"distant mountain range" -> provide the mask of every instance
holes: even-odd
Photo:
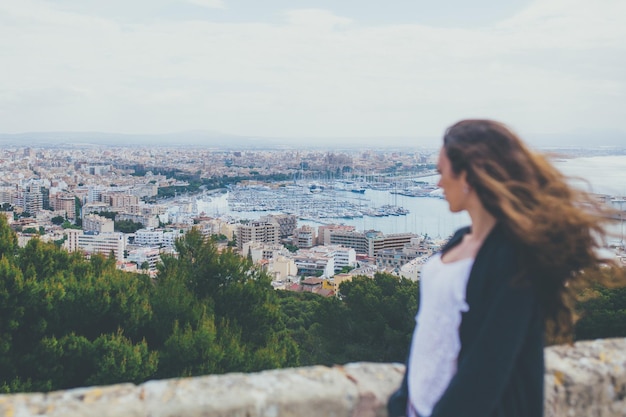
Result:
[[[230,148],[239,146],[247,147],[252,145],[259,140],[231,135],[205,131],[189,131],[187,132],[160,134],[135,134],[92,132],[29,132],[13,134],[0,134],[0,145],[43,146],[99,145],[114,146],[160,146],[164,147],[177,146],[195,146],[226,147]]]
[[[220,149],[269,149],[302,148],[347,149],[362,148],[414,148],[419,147],[436,148],[440,146],[440,138],[426,137],[342,137],[328,138],[301,137],[287,138],[242,136],[210,131],[187,131],[178,133],[156,134],[134,134],[91,132],[32,132],[9,134],[0,134],[0,146],[73,146],[100,145],[111,146],[208,147]],[[626,148],[626,132],[614,131],[587,131],[567,134],[535,134],[524,138],[534,147],[564,147],[587,148],[610,147]]]

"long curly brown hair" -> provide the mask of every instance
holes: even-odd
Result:
[[[582,272],[586,268],[594,268],[609,261],[602,256],[600,251],[610,218],[610,209],[602,204],[588,192],[570,187],[567,178],[542,155],[530,150],[513,131],[503,124],[492,120],[463,120],[447,128],[444,137],[444,148],[455,174],[466,172],[468,184],[474,189],[486,210],[496,218],[517,247],[520,259],[520,279],[531,284],[537,295],[547,321],[547,327],[552,337],[561,338],[570,334],[573,327],[572,309],[575,295],[582,288],[589,284],[589,274]]]

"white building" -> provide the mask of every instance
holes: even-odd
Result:
[[[274,224],[258,222],[252,222],[247,224],[239,224],[237,228],[237,242],[238,248],[241,252],[243,249],[243,245],[247,242],[253,241],[271,244],[278,244],[280,240],[279,231],[278,227]]]
[[[134,243],[138,245],[145,246],[150,246],[157,247],[162,245],[164,240],[164,234],[163,230],[145,229],[140,229],[135,232],[135,236]]]
[[[104,187],[103,187],[99,185],[91,185],[88,187],[87,202],[88,203],[101,202],[101,197],[104,190]]]
[[[278,255],[269,263],[268,272],[273,278],[275,280],[285,280],[291,277],[297,277],[298,273],[298,268],[293,258],[281,255]]]
[[[140,269],[145,262],[149,265],[148,269],[153,271],[156,270],[156,265],[161,261],[159,249],[157,248],[139,248],[130,251],[128,255],[127,260],[131,262],[135,262]]]
[[[278,230],[279,237],[284,238],[292,235],[297,226],[297,216],[290,214],[272,214],[268,215],[259,217],[259,222],[272,224],[276,226]]]
[[[75,205],[76,203],[74,194],[64,193],[60,193],[58,194],[50,196],[50,201],[52,206],[55,211],[64,211],[68,219],[75,220],[76,216],[76,212]]]
[[[356,258],[356,251],[352,248],[346,247],[339,245],[329,245],[327,246],[316,246],[308,250],[307,252],[332,257],[334,262],[334,272],[339,272],[345,267],[349,267],[353,268],[357,265]],[[303,251],[299,251],[298,254],[307,253]]]
[[[110,233],[114,232],[114,220],[93,214],[89,214],[83,217],[83,221],[82,226],[84,231],[88,231],[102,233]]]
[[[126,240],[123,233],[116,232],[112,233],[82,232],[82,230],[66,229],[68,239],[64,242],[64,246],[69,252],[80,251],[88,255],[96,254],[97,253],[108,257],[112,251],[116,259],[120,261],[124,259],[124,251],[126,247]]]
[[[154,228],[159,227],[159,220],[157,216],[151,215],[133,214],[123,213],[119,213],[115,219],[119,221],[128,220],[132,221],[136,223],[140,223],[146,228]]]
[[[177,230],[175,231],[164,231],[163,234],[163,239],[162,246],[165,247],[174,247],[175,241],[183,236],[184,235]]]
[[[156,184],[148,183],[146,184],[137,184],[130,190],[131,194],[132,194],[140,198],[145,197],[150,197],[158,195],[158,187]]]
[[[293,258],[298,268],[298,275],[318,275],[324,277],[332,277],[335,272],[335,267],[334,254],[330,252],[307,250],[300,250]]]
[[[266,260],[270,261],[276,258],[280,255],[285,255],[288,251],[282,245],[276,244],[267,244],[260,242],[254,241],[250,241],[243,244],[241,255],[246,256],[250,255],[253,262],[257,263],[262,260]]]
[[[86,204],[82,206],[82,215],[85,216],[92,213],[105,212],[110,212],[112,211],[110,206],[106,203],[98,202],[94,202],[92,203],[86,203]]]
[[[12,204],[13,202],[13,195],[15,191],[15,187],[3,186],[1,187],[0,188],[0,204],[7,203]]]
[[[356,256],[356,251],[352,248],[345,247],[337,245],[325,246],[334,256],[335,269],[335,273],[341,271],[344,267],[348,267],[353,268],[357,265]]]
[[[422,267],[429,258],[429,256],[422,256],[417,258],[416,258],[401,266],[399,273],[399,275],[409,279],[413,281],[420,281]]]
[[[313,247],[316,243],[316,235],[315,230],[312,226],[304,225],[301,227],[296,229],[294,233],[294,245],[300,248],[304,248],[304,249]]]
[[[176,240],[184,235],[178,230],[148,229],[140,229],[135,232],[134,243],[141,246],[164,247],[173,247]]]
[[[33,216],[37,214],[37,212],[43,209],[43,195],[41,191],[42,185],[37,181],[30,181],[26,186],[22,193],[23,199],[23,206],[24,211],[29,213],[33,215]]]

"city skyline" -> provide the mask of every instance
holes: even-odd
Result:
[[[341,142],[353,145],[378,138],[389,144],[436,146],[446,126],[464,117],[488,117],[504,121],[535,145],[567,145],[571,142],[616,145],[624,142],[625,90],[626,28],[621,17],[626,15],[626,3],[616,0],[594,2],[555,0],[498,2],[494,0],[429,2],[347,2],[273,0],[257,4],[249,1],[209,0],[177,0],[92,2],[27,0],[0,3],[0,51],[6,59],[0,89],[0,133],[7,135],[29,132],[97,132],[144,136],[167,142],[175,132],[195,132],[200,139],[269,138],[295,145],[300,141]]]

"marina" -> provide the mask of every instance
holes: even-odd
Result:
[[[323,224],[329,219],[352,219],[367,216],[372,217],[401,216],[409,214],[409,210],[395,204],[374,205],[371,201],[364,196],[366,188],[362,186],[358,188],[337,189],[306,184],[300,185],[282,185],[276,186],[265,185],[247,186],[235,186],[230,189],[228,203],[230,211],[237,212],[264,211],[276,211],[296,215],[299,219],[316,221]],[[356,199],[351,195],[346,195],[346,191],[359,195]]]
[[[439,176],[433,175],[428,177],[410,178],[398,178],[391,182],[369,181],[360,181],[358,185],[366,190],[362,193],[351,191],[357,181],[348,182],[301,181],[281,184],[275,183],[232,187],[224,193],[215,193],[196,202],[196,211],[212,217],[230,216],[236,219],[255,220],[265,214],[289,213],[297,216],[299,225],[317,226],[330,223],[350,225],[361,231],[374,229],[387,234],[408,232],[446,238],[457,229],[470,223],[467,213],[450,213],[446,202],[436,184]],[[626,186],[624,182],[624,156],[612,157],[579,158],[555,162],[566,175],[585,179],[577,183],[595,193],[614,196],[626,195]],[[623,245],[625,214],[622,214],[612,229],[611,244]],[[623,213],[626,208],[624,197],[613,197],[612,202],[613,207]]]
[[[405,233],[427,234],[434,237],[447,237],[457,229],[470,223],[466,213],[450,213],[446,201],[441,198],[419,198],[390,193],[390,190],[367,189],[364,194],[354,193],[348,190],[327,190],[309,195],[301,189],[271,190],[263,188],[252,191],[248,188],[232,189],[225,193],[212,194],[210,199],[204,198],[196,201],[197,211],[211,217],[230,217],[234,219],[256,220],[264,214],[292,213],[299,218],[298,225],[308,225],[314,227],[325,224],[341,224],[354,226],[359,231],[378,230],[386,234]],[[398,214],[390,214],[399,210]]]

